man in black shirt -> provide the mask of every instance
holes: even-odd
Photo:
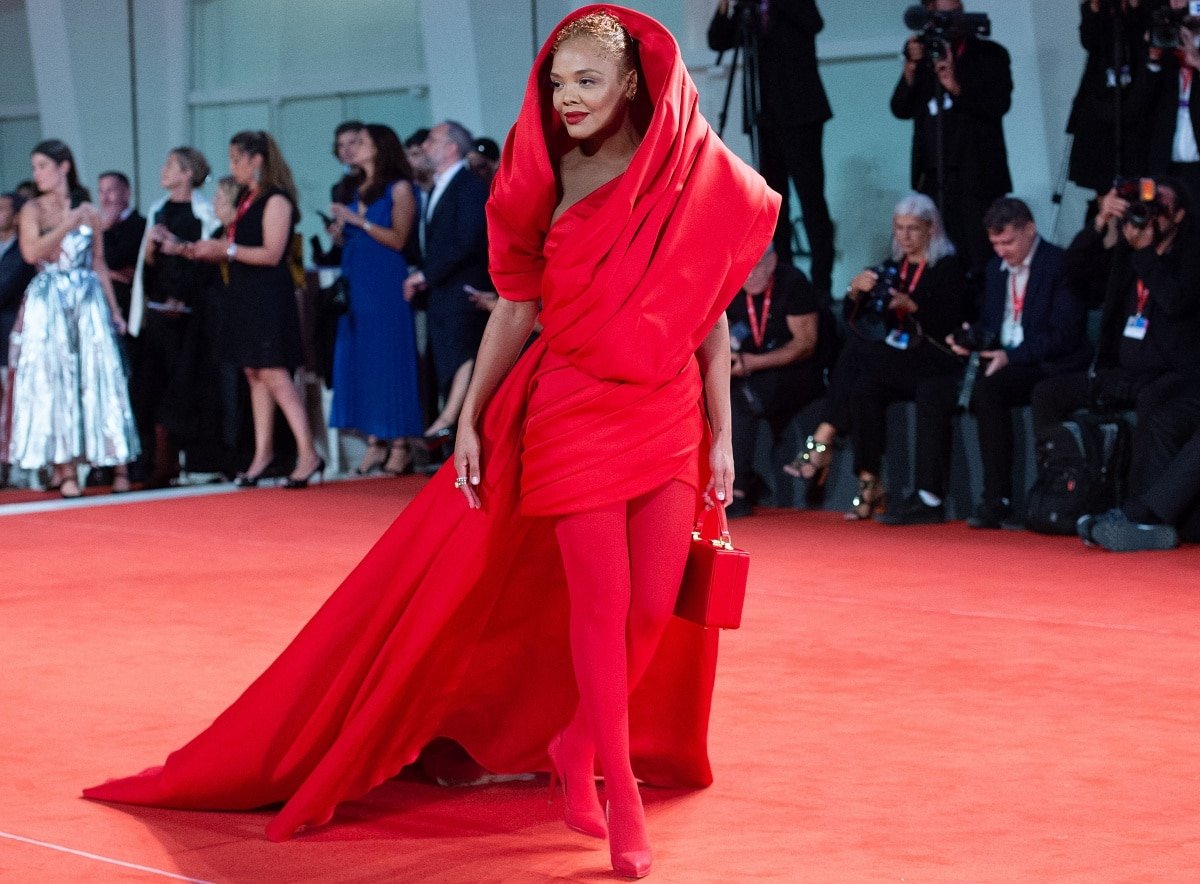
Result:
[[[735,463],[734,499],[726,512],[731,518],[751,514],[759,480],[753,467],[760,418],[768,422],[774,445],[778,443],[791,420],[808,403],[824,393],[821,367],[813,360],[818,338],[818,300],[813,288],[802,272],[779,260],[772,246],[751,272],[742,291],[735,296],[726,313],[730,327],[732,354],[731,376],[732,438]]]
[[[939,205],[948,235],[978,280],[993,253],[982,223],[983,215],[994,200],[1012,190],[1002,122],[1011,105],[1012,84],[1010,54],[998,43],[965,35],[952,38],[939,59],[930,58],[919,36],[910,39],[904,49],[905,65],[890,102],[895,117],[914,120],[911,174],[913,188],[939,201],[937,136],[939,118],[942,124],[944,204]],[[922,4],[931,12],[963,12],[962,0],[927,0]],[[936,98],[940,83],[942,98],[940,109]]]
[[[823,297],[829,297],[835,252],[834,230],[825,195],[825,175],[822,150],[824,125],[833,115],[818,70],[815,38],[825,25],[814,0],[740,0],[753,6],[754,25],[758,28],[758,60],[762,115],[758,121],[761,152],[761,173],[772,188],[784,196],[774,241],[782,263],[791,263],[792,249],[789,203],[789,180],[794,184],[801,206],[804,226],[812,256],[812,284]],[[737,25],[730,0],[720,0],[708,32],[709,47],[718,53],[733,49],[737,39]]]
[[[98,180],[98,190],[100,209],[105,225],[103,236],[105,260],[108,265],[115,295],[124,319],[128,322],[131,297],[131,288],[138,255],[147,220],[131,204],[131,187],[128,177],[120,171],[109,171],[101,174]]]

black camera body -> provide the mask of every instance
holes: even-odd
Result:
[[[955,330],[952,335],[952,339],[957,346],[972,352],[981,352],[996,349],[999,343],[998,336],[992,331],[981,323],[977,323]]]
[[[1160,49],[1171,50],[1178,48],[1180,44],[1180,29],[1187,24],[1196,24],[1188,20],[1200,18],[1200,0],[1190,0],[1186,8],[1173,9],[1166,5],[1158,7],[1152,12],[1149,33],[1150,46]]]
[[[879,277],[871,290],[864,295],[862,299],[861,312],[877,315],[882,318],[889,310],[893,289],[901,290],[903,285],[899,264],[894,261],[886,261],[870,269]]]
[[[1115,194],[1130,204],[1121,221],[1140,230],[1146,228],[1161,212],[1163,207],[1158,195],[1158,185],[1153,178],[1142,178],[1130,179],[1118,178],[1114,183]]]
[[[955,11],[931,11],[920,5],[913,5],[905,11],[903,19],[906,28],[917,33],[929,59],[934,62],[944,56],[947,43],[962,37],[973,36],[987,37],[991,35],[991,22],[987,14]]]

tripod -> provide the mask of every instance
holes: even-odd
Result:
[[[756,11],[751,0],[738,0],[733,13],[736,23],[736,34],[731,64],[721,109],[718,120],[717,136],[723,139],[740,55],[743,61],[742,93],[743,107],[743,130],[750,140],[753,164],[756,169],[761,169],[761,134],[760,127],[762,111],[759,72],[758,24],[755,18]],[[724,52],[720,52],[717,59],[718,66],[722,63]]]

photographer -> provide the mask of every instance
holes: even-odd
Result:
[[[1150,21],[1150,9],[1156,0],[1083,0],[1080,11],[1080,41],[1087,55],[1084,71],[1072,105],[1066,131],[1074,137],[1069,163],[1069,179],[1079,186],[1101,194],[1107,191],[1116,177],[1140,174],[1147,168],[1148,135],[1137,100],[1139,91],[1135,82],[1145,77],[1146,44],[1143,38]],[[1118,147],[1116,116],[1118,105],[1121,111],[1120,142]],[[1116,162],[1119,149],[1120,167]]]
[[[883,507],[886,496],[879,477],[886,443],[886,409],[889,403],[913,398],[920,383],[932,377],[961,375],[961,362],[940,345],[940,339],[971,317],[971,300],[964,269],[942,226],[941,218],[931,198],[914,192],[894,207],[891,261],[858,274],[851,283],[845,298],[850,332],[832,371],[821,422],[785,472],[820,484],[825,481],[833,456],[832,446],[838,436],[852,431],[859,490],[848,518],[866,520]]]
[[[1071,287],[1064,266],[1064,250],[1041,239],[1029,207],[1021,199],[1001,198],[990,207],[982,222],[995,254],[986,271],[984,302],[979,324],[946,337],[946,344],[961,358],[977,350],[982,368],[975,377],[970,406],[978,421],[978,438],[984,477],[984,497],[967,524],[973,528],[998,529],[1011,516],[1013,443],[1010,409],[1029,403],[1032,389],[1046,377],[1085,366],[1090,354],[1086,338],[1086,309]],[[950,421],[957,408],[964,378],[961,373],[955,377],[934,379],[917,390],[917,492],[886,520],[895,525],[938,523],[944,520],[942,500],[949,457]]]
[[[1193,88],[1195,74],[1200,67],[1200,18],[1189,15],[1193,6],[1185,0],[1168,0],[1154,13],[1145,72],[1135,91],[1138,107],[1150,120],[1147,170],[1155,177],[1168,176],[1175,178],[1186,188],[1192,202],[1200,198],[1200,149],[1197,145],[1200,134],[1200,89]]]
[[[933,17],[926,29],[910,38],[905,47],[903,70],[891,100],[891,112],[899,119],[914,120],[911,172],[913,188],[939,200],[938,140],[942,143],[944,204],[940,206],[948,234],[973,275],[980,276],[992,253],[980,222],[990,203],[1012,189],[1002,122],[1011,105],[1012,82],[1009,53],[997,43],[977,37],[961,24],[963,11],[961,0],[925,0],[923,7]],[[938,26],[941,21],[951,22],[947,27]]]
[[[1200,266],[1200,239],[1189,211],[1190,203],[1181,184],[1169,178],[1154,182],[1152,198],[1132,203],[1115,188],[1105,195],[1094,223],[1079,233],[1068,250],[1067,261],[1080,285],[1095,285],[1096,268],[1109,267],[1100,331],[1099,348],[1093,372],[1079,372],[1043,381],[1033,392],[1034,431],[1040,443],[1051,437],[1060,422],[1080,408],[1098,407],[1108,410],[1136,408],[1139,422],[1134,435],[1135,462],[1150,416],[1158,406],[1176,394],[1182,375],[1200,365]]]
[[[751,272],[741,292],[736,295],[727,310],[732,351],[731,376],[732,438],[735,467],[734,499],[726,512],[731,518],[751,514],[762,479],[753,470],[759,420],[767,420],[775,447],[797,412],[824,393],[822,371],[813,357],[817,347],[819,305],[815,292],[804,274],[790,265],[781,263],[771,246]]]
[[[825,25],[814,0],[721,0],[708,30],[708,44],[714,52],[732,51],[738,40],[738,15],[748,15],[757,29],[759,91],[761,95],[761,118],[757,121],[760,137],[760,171],[771,188],[784,196],[774,243],[781,263],[792,263],[792,236],[789,205],[789,177],[800,200],[805,230],[812,255],[812,283],[820,295],[829,296],[835,252],[833,226],[825,196],[825,174],[822,149],[824,124],[833,116],[818,70],[815,38]]]

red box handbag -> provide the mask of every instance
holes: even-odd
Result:
[[[719,505],[700,517],[692,534],[692,541],[674,613],[678,616],[703,626],[734,629],[740,625],[748,574],[749,553],[733,546],[724,507]],[[716,531],[711,524],[716,521]]]

